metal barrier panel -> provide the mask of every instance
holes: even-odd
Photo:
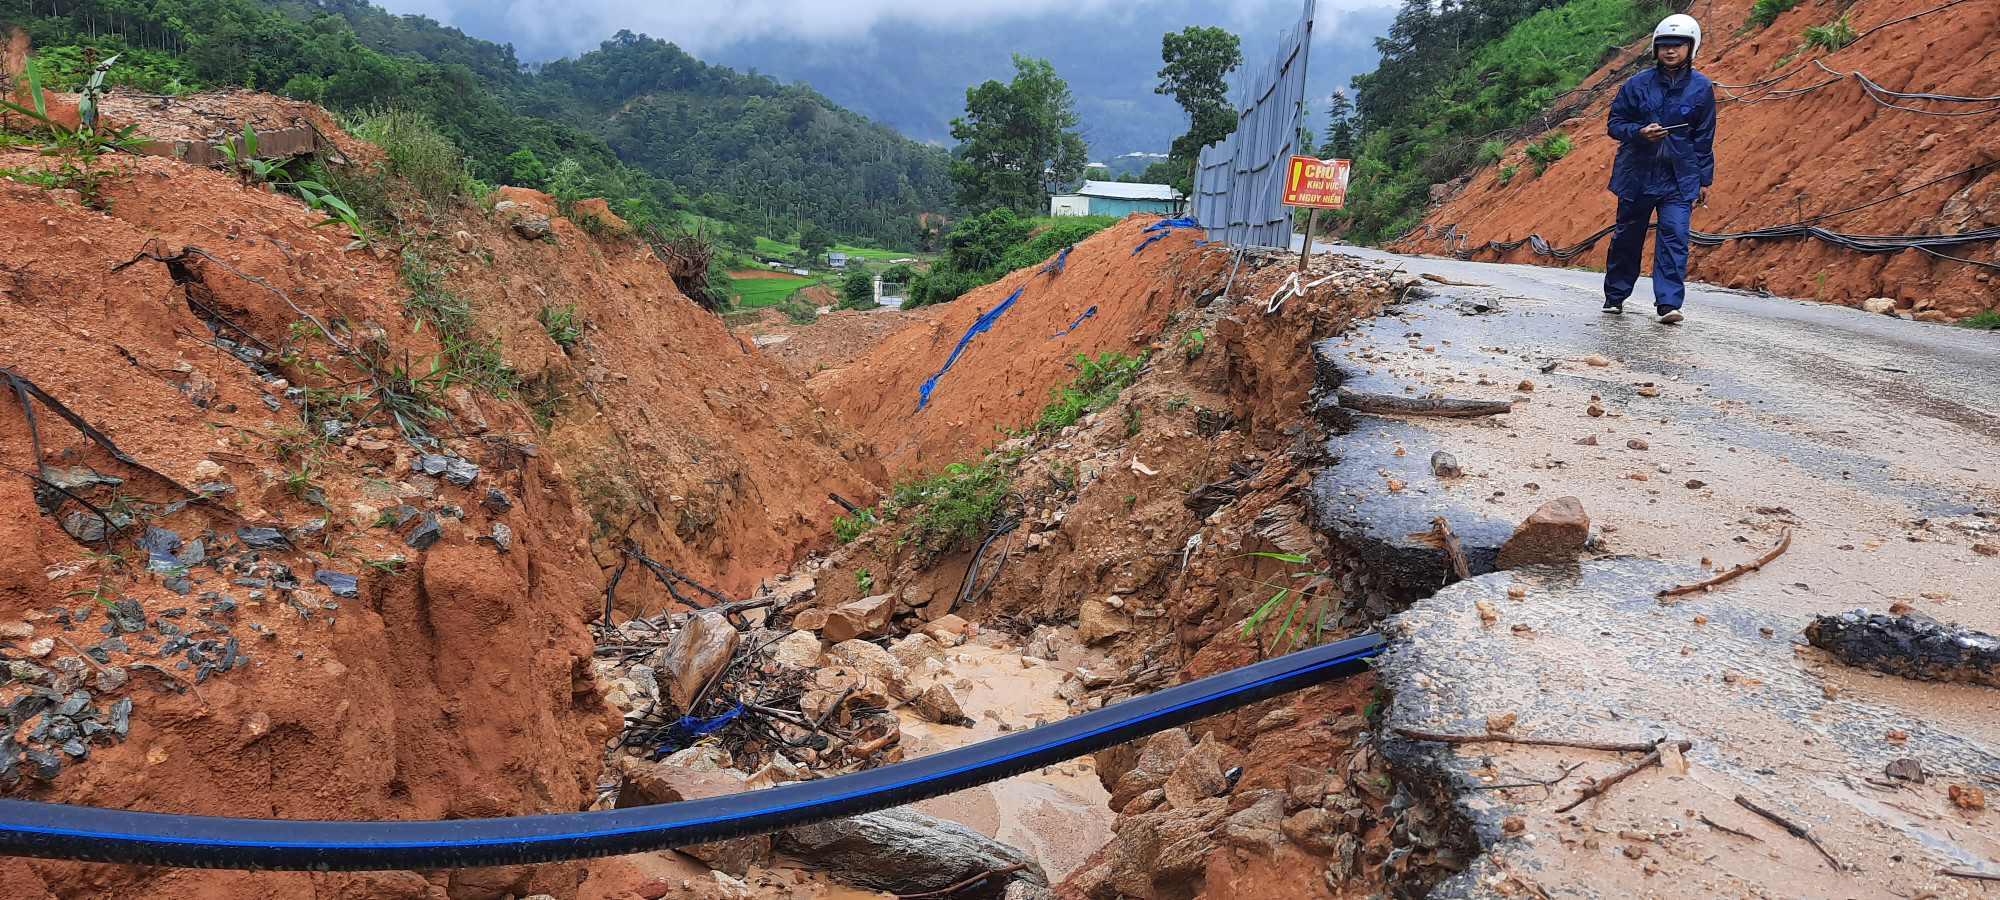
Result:
[[[1285,161],[1297,151],[1302,122],[1306,72],[1315,2],[1306,0],[1299,22],[1282,36],[1278,51],[1240,91],[1238,129],[1224,140],[1203,149],[1198,157],[1191,212],[1208,231],[1209,238],[1237,246],[1289,248],[1292,235],[1291,215],[1281,202]]]

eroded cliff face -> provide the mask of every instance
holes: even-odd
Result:
[[[617,568],[626,541],[692,578],[729,596],[740,596],[824,542],[830,518],[843,511],[827,494],[872,503],[881,471],[871,446],[802,390],[798,381],[681,294],[651,247],[635,236],[586,231],[555,213],[544,194],[511,188],[498,193],[499,211],[468,210],[436,219],[423,249],[447,267],[446,285],[470,301],[480,323],[502,335],[505,357],[523,377],[522,397],[546,427],[544,443],[563,464],[591,518],[591,549],[604,580]],[[616,596],[623,613],[655,612],[673,599],[652,577],[621,579]],[[568,311],[580,333],[568,347],[558,344],[540,322],[549,310]],[[551,237],[527,241],[511,224],[550,215]]]
[[[1708,232],[1739,232],[1807,220],[1870,203],[1943,177],[1943,181],[1873,206],[1810,223],[1848,234],[1943,234],[2000,225],[2000,166],[1959,174],[1992,160],[1993,117],[1926,114],[1963,112],[1981,105],[1881,98],[1906,110],[1873,100],[1853,71],[1896,91],[1969,96],[1990,95],[1996,69],[1983,46],[2000,22],[1993,7],[1965,3],[1892,25],[1832,54],[1800,51],[1800,31],[1846,14],[1859,33],[1916,11],[1890,2],[1862,2],[1841,9],[1801,3],[1764,28],[1747,28],[1751,0],[1723,0],[1696,12],[1706,35],[1696,66],[1719,84],[1715,182],[1706,207],[1696,207],[1692,228]],[[1649,43],[1626,47],[1583,83],[1590,100],[1548,128],[1566,130],[1576,146],[1541,178],[1530,178],[1521,141],[1510,145],[1506,158],[1444,188],[1450,199],[1429,213],[1413,238],[1390,249],[1447,253],[1442,231],[1454,224],[1473,246],[1540,235],[1556,248],[1574,244],[1614,222],[1615,200],[1606,188],[1617,143],[1605,134],[1608,107],[1622,81],[1642,65]],[[1858,306],[1867,298],[1892,297],[1898,310],[1936,320],[1952,320],[1996,307],[1995,271],[1913,250],[1863,254],[1812,239],[1734,240],[1716,247],[1694,247],[1689,277],[1711,283]],[[1560,263],[1525,246],[1503,254],[1487,249],[1474,258],[1541,264],[1602,266],[1608,238],[1576,259]],[[1991,240],[1944,248],[1939,253],[1989,263],[2000,262]],[[1497,179],[1498,165],[1519,164],[1519,174],[1504,186]]]
[[[835,511],[827,492],[872,501],[870,451],[830,423],[796,383],[682,295],[645,242],[555,218],[546,237],[530,241],[514,223],[546,211],[529,195],[498,211],[473,203],[401,206],[398,232],[365,249],[294,198],[168,159],[99,157],[89,192],[0,180],[0,363],[34,387],[32,419],[10,386],[0,407],[0,549],[0,706],[10,709],[4,791],[19,798],[198,814],[341,819],[439,819],[579,811],[596,800],[604,743],[619,726],[592,673],[589,622],[602,614],[606,583],[627,544],[715,590],[741,595],[812,548]],[[577,881],[580,866],[350,876],[179,872],[7,859],[0,876],[20,896],[498,896]],[[456,342],[491,337],[522,383],[511,389],[467,368]],[[616,618],[672,599],[650,576],[623,582]],[[65,163],[24,148],[0,155],[0,167],[40,170]],[[541,317],[571,307],[581,334],[558,346]],[[471,314],[458,332],[439,335],[437,302]],[[373,149],[334,133],[348,158],[373,159]],[[85,706],[63,714],[60,702],[82,694]]]

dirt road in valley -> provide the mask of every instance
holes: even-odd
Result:
[[[1390,742],[1400,757],[1447,773],[1494,852],[1442,889],[1444,896],[1490,894],[1511,880],[1564,896],[1972,897],[1981,883],[1938,870],[2000,875],[1994,813],[1955,805],[1950,793],[2000,789],[2000,692],[1986,686],[1914,682],[1845,666],[1800,636],[1815,615],[1907,609],[1990,633],[2000,629],[2000,378],[2000,340],[1992,335],[1783,298],[1691,287],[1685,325],[1599,314],[1599,273],[1399,256],[1342,247],[1337,252],[1401,263],[1407,271],[1481,286],[1442,285],[1320,347],[1323,389],[1515,401],[1512,414],[1488,419],[1405,419],[1356,415],[1352,432],[1329,439],[1332,461],[1313,485],[1321,524],[1401,566],[1394,575],[1413,594],[1444,581],[1440,553],[1407,538],[1443,515],[1465,542],[1476,576],[1440,590],[1391,622],[1402,639],[1382,675],[1395,694],[1389,726],[1466,733],[1512,718],[1516,734],[1619,741],[1692,740],[1686,769],[1648,769],[1567,813],[1581,785],[1624,769],[1637,755],[1511,745]],[[1518,523],[1543,503],[1572,495],[1588,510],[1597,543],[1579,567],[1491,572],[1492,554]],[[1716,590],[1661,602],[1653,593],[1765,555],[1790,530],[1790,549],[1766,568]],[[1734,801],[1738,794],[1811,830],[1846,871]],[[1919,786],[1885,776],[1886,764],[1915,758],[1930,777]],[[1438,477],[1429,462],[1438,449],[1455,455],[1463,476]]]

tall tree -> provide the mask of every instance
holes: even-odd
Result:
[[[1329,100],[1328,122],[1325,140],[1319,146],[1316,152],[1320,158],[1345,158],[1351,160],[1358,151],[1360,124],[1354,113],[1354,108],[1343,89],[1336,89]]]
[[[1049,193],[1080,178],[1086,162],[1086,145],[1074,130],[1080,123],[1069,88],[1047,59],[1013,55],[1016,74],[1008,84],[991,79],[967,90],[966,115],[951,120],[951,136],[962,142],[948,171],[957,186],[956,198],[959,205],[983,211],[1002,207],[1026,214],[1046,208]]]
[[[1183,192],[1191,190],[1194,164],[1201,149],[1230,135],[1236,128],[1239,114],[1227,98],[1226,75],[1242,64],[1239,37],[1222,28],[1210,26],[1189,26],[1181,31],[1164,33],[1162,41],[1163,68],[1156,73],[1161,80],[1154,92],[1172,97],[1189,116],[1189,131],[1172,142],[1169,160],[1176,175],[1173,185]]]

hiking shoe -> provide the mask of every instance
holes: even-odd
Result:
[[[1607,301],[1602,307],[1601,312],[1611,315],[1622,315],[1623,312],[1622,303]]]
[[[1663,307],[1659,309],[1659,322],[1663,324],[1673,324],[1683,321],[1683,314],[1676,308]]]

